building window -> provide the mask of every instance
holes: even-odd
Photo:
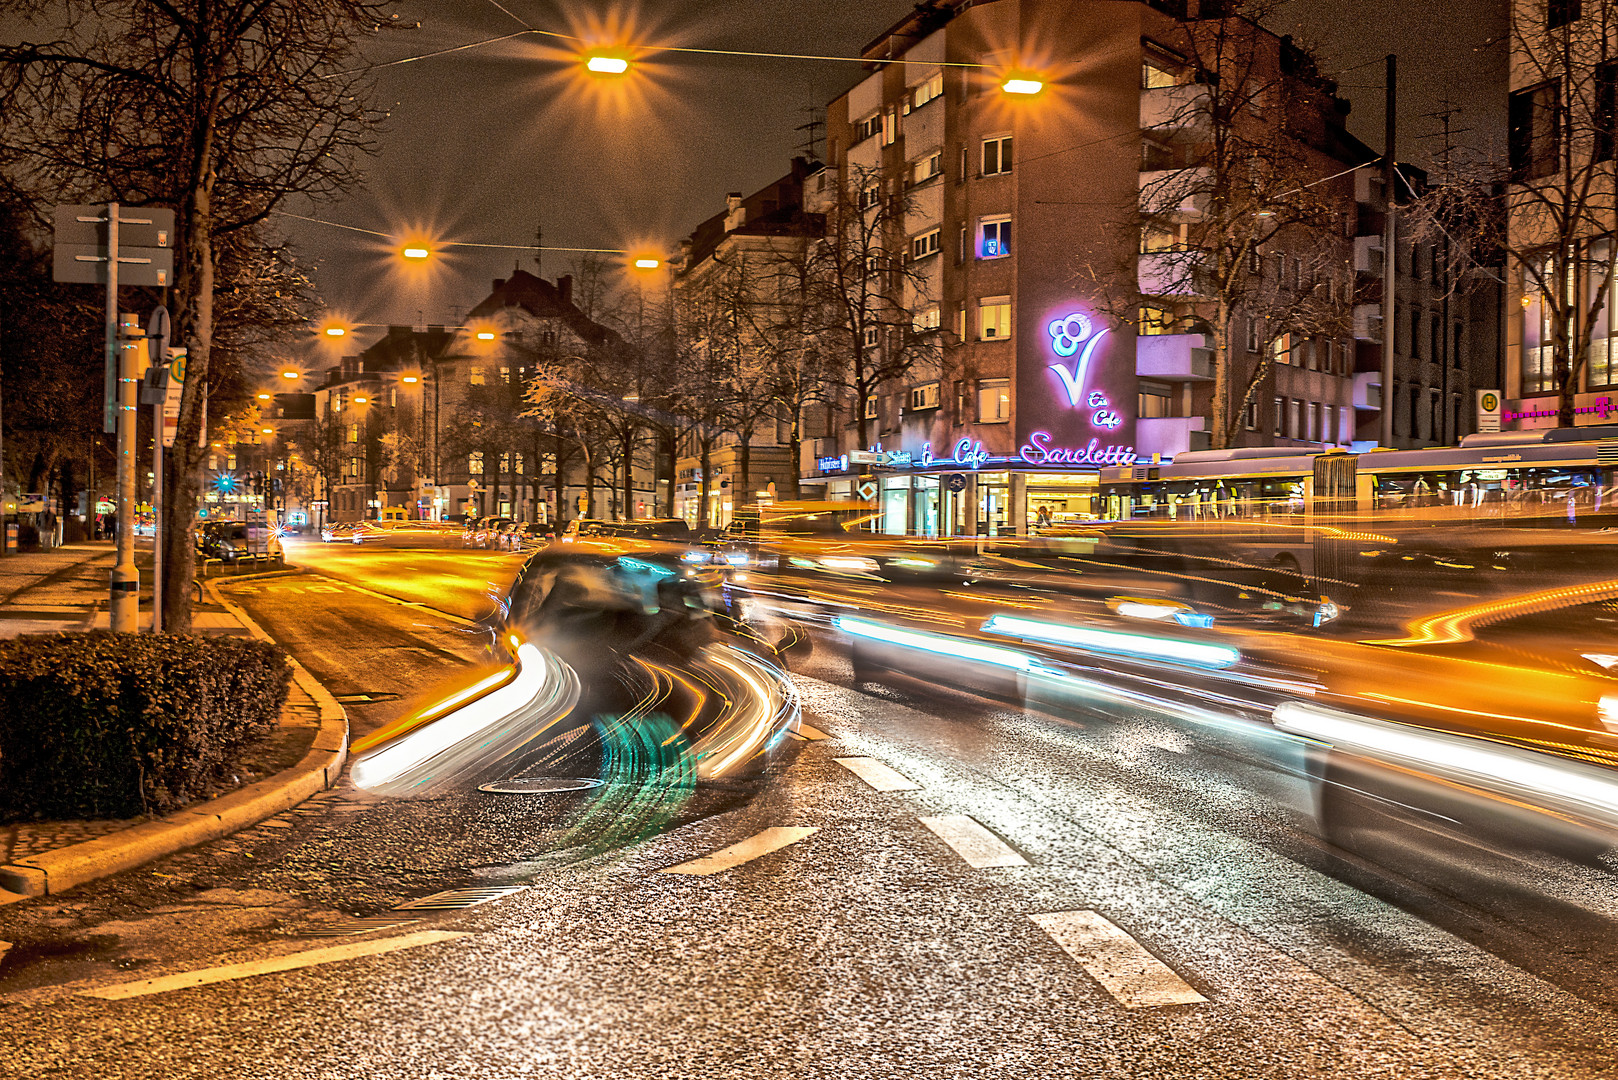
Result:
[[[1010,240],[1011,222],[1008,215],[989,219],[982,219],[981,230],[980,257],[985,259],[1002,257],[1010,255]]]
[[[1143,52],[1142,89],[1155,89],[1181,85],[1187,82],[1189,77],[1189,65],[1175,53],[1160,46],[1148,45]]]
[[[934,228],[913,238],[911,242],[911,259],[920,259],[937,254],[940,249],[940,243],[941,229]]]
[[[1288,438],[1301,438],[1302,427],[1303,401],[1293,399],[1288,401]]]
[[[471,452],[468,458],[468,473],[480,476],[483,472],[483,457],[481,452]]]
[[[1249,431],[1258,431],[1260,424],[1260,417],[1259,402],[1255,399],[1249,401],[1244,410],[1244,428]]]
[[[1547,27],[1553,29],[1566,25],[1579,19],[1582,14],[1582,0],[1548,0],[1547,9]]]
[[[974,399],[974,384],[969,380],[956,380],[955,385],[955,407],[954,418],[956,423],[963,424],[973,421]]]
[[[1287,399],[1283,397],[1275,397],[1274,402],[1275,409],[1273,435],[1278,438],[1285,436],[1285,422]]]
[[[879,416],[879,400],[875,393],[866,397],[864,401],[863,415],[867,419],[877,419]]]
[[[937,176],[942,173],[942,151],[937,151],[916,161],[912,166],[911,175],[911,185],[918,185]]]
[[[967,338],[967,312],[964,305],[955,313],[955,335],[959,341],[964,342]]]
[[[861,188],[856,197],[856,206],[859,211],[864,211],[877,205],[880,200],[881,190],[880,184],[873,184]]]
[[[969,240],[969,230],[966,225],[962,225],[959,232],[959,241],[957,259],[957,263],[963,263],[967,261],[970,255]]]
[[[875,349],[880,345],[881,335],[881,327],[867,327],[863,330],[862,341],[865,348],[870,349]]]
[[[1294,364],[1292,334],[1281,334],[1271,344],[1272,359],[1275,364]]]
[[[484,368],[480,365],[471,367],[469,375],[469,385],[485,385],[485,375]]]
[[[982,148],[982,164],[981,175],[985,176],[1009,173],[1012,168],[1012,136],[1004,135],[983,140]]]
[[[897,139],[899,127],[899,118],[896,110],[890,109],[884,114],[882,131],[883,135],[882,146],[892,145]]]
[[[1249,316],[1246,320],[1246,340],[1247,352],[1256,353],[1260,351],[1261,345],[1258,319]]]
[[[919,108],[942,95],[944,91],[943,73],[939,72],[913,88],[908,95],[908,103],[911,108]]]
[[[935,381],[920,385],[911,389],[909,398],[911,410],[937,409],[940,403],[940,384]]]
[[[917,333],[926,333],[939,329],[941,322],[941,315],[940,308],[936,305],[918,311],[913,318],[913,330]]]
[[[347,435],[347,441],[350,443],[357,443],[359,440],[359,424],[350,424]]]
[[[1175,315],[1173,311],[1149,304],[1144,304],[1139,308],[1138,333],[1142,336],[1150,336],[1170,334],[1174,332]]]
[[[1175,415],[1172,392],[1166,385],[1142,381],[1139,386],[1137,406],[1138,410],[1137,415],[1141,419],[1169,417]]]
[[[882,128],[882,118],[880,114],[874,114],[856,123],[855,127],[856,131],[855,138],[856,143],[864,140],[876,134]]]
[[[1010,404],[1009,379],[980,379],[977,389],[977,423],[997,423],[1008,422],[1010,418]]]
[[[1551,81],[1510,94],[1508,113],[1508,139],[1509,163],[1515,180],[1528,180],[1550,175],[1556,171],[1560,150],[1560,95],[1558,83]]]
[[[1009,296],[983,297],[979,303],[979,340],[999,340],[1009,338],[1011,331],[1011,302]]]
[[[1247,266],[1249,273],[1256,275],[1262,273],[1262,253],[1258,247],[1254,246],[1249,249],[1247,257]]]

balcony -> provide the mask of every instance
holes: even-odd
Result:
[[[1205,254],[1199,251],[1172,250],[1142,253],[1138,257],[1137,272],[1139,291],[1145,296],[1194,296],[1203,295]]]
[[[1187,84],[1176,86],[1142,89],[1140,101],[1140,128],[1163,133],[1183,130],[1195,132],[1211,130],[1208,87],[1198,84]]]
[[[1382,237],[1378,235],[1360,236],[1354,239],[1354,267],[1356,272],[1374,275],[1380,275],[1383,271],[1383,244]]]
[[[1143,213],[1156,216],[1170,216],[1177,220],[1193,220],[1201,218],[1206,212],[1210,200],[1211,170],[1203,167],[1142,171],[1139,175],[1140,197],[1139,206]]]
[[[1140,457],[1158,454],[1168,457],[1189,451],[1209,448],[1210,434],[1204,430],[1206,421],[1203,416],[1189,417],[1173,417],[1141,418],[1136,421],[1136,452]]]
[[[1353,308],[1353,332],[1356,339],[1380,344],[1382,340],[1382,323],[1381,306],[1377,304],[1359,304]]]
[[[1137,338],[1137,373],[1139,377],[1186,382],[1210,381],[1213,377],[1213,350],[1207,347],[1206,337],[1201,334],[1175,334],[1171,335],[1145,335]]]
[[[1353,393],[1353,402],[1355,410],[1368,411],[1380,411],[1382,407],[1382,396],[1381,373],[1377,371],[1359,373],[1354,376]]]

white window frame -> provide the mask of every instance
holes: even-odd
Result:
[[[926,182],[942,174],[942,150],[938,150],[918,159],[913,164],[911,170],[911,185],[915,186]]]
[[[981,424],[988,423],[1008,423],[1010,419],[1010,378],[980,379],[975,389],[976,403],[976,422]]]
[[[925,333],[939,329],[941,325],[941,310],[936,304],[915,313],[912,323],[914,331],[918,333]]]
[[[1011,297],[1008,295],[981,297],[978,302],[979,317],[978,322],[978,341],[995,341],[1010,340],[1013,330]]]
[[[939,254],[941,239],[941,227],[935,227],[912,238],[910,249],[911,260],[915,261]]]
[[[978,230],[977,258],[986,260],[1010,257],[1010,245],[1011,215],[993,215],[980,218]],[[992,254],[987,253],[991,230],[995,238],[996,251]]]
[[[980,169],[980,176],[1004,175],[1012,171],[1014,160],[1013,135],[1009,133],[999,133],[982,139],[979,159]],[[990,146],[994,147],[995,168],[989,169]]]
[[[937,380],[912,387],[909,396],[909,406],[911,411],[916,411],[936,409],[940,406],[940,384]]]
[[[943,95],[944,91],[944,79],[942,70],[912,87],[906,94],[905,108],[907,112],[912,109],[918,109]]]
[[[880,403],[879,396],[875,394],[871,394],[865,399],[864,406],[864,419],[880,419]]]

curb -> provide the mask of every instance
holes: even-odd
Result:
[[[107,836],[47,852],[0,867],[0,889],[33,897],[60,893],[78,885],[123,872],[181,850],[219,839],[265,820],[336,784],[347,759],[348,727],[346,712],[325,688],[297,661],[289,657],[294,680],[316,703],[321,721],[310,749],[297,765],[219,798]],[[240,607],[226,600],[207,582],[206,590],[258,639],[274,642]]]

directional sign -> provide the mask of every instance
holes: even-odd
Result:
[[[121,250],[127,248],[172,248],[175,234],[175,213],[172,209],[121,206],[119,212],[119,245]],[[107,239],[106,206],[59,206],[55,208],[54,240],[58,244],[91,246],[106,249]]]
[[[173,250],[165,248],[128,247],[120,239],[119,258],[119,285],[124,286],[168,286],[173,272]],[[103,284],[107,283],[107,255],[105,246],[65,244],[58,241],[54,247],[53,280],[66,283]]]
[[[880,451],[850,451],[847,455],[848,461],[852,464],[885,464],[887,460],[887,453]]]

